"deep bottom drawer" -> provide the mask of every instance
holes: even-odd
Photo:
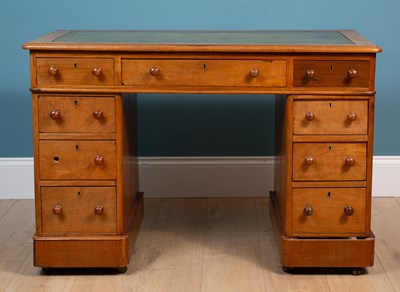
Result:
[[[41,187],[42,218],[42,233],[60,233],[64,234],[73,233],[84,233],[88,234],[92,233],[97,234],[102,233],[111,234],[116,233],[116,187]]]
[[[324,236],[361,236],[369,234],[369,230],[366,230],[366,188],[295,188],[293,191],[292,231],[293,236],[315,236],[319,237]]]

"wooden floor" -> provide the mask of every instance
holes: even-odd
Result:
[[[267,198],[245,199],[145,199],[145,216],[136,247],[126,274],[114,274],[109,270],[69,269],[53,270],[50,275],[43,274],[41,269],[32,266],[32,235],[34,231],[34,207],[33,200],[0,200],[0,291],[189,291],[330,291],[400,291],[400,198],[374,198],[372,224],[376,239],[375,266],[366,270],[362,276],[353,276],[349,270],[328,270],[324,269],[302,270],[295,274],[287,274],[282,271],[279,263],[276,243],[269,218]]]

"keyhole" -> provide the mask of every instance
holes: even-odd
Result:
[[[331,196],[331,192],[328,192],[328,198],[332,197]]]
[[[79,190],[77,193],[77,197],[80,198],[81,196],[81,192]]]
[[[333,149],[332,145],[329,145],[328,148],[329,152],[330,151]]]
[[[60,157],[57,156],[53,157],[53,161],[54,163],[58,163],[59,162],[59,158]]]
[[[206,70],[206,64],[203,64],[203,69]]]
[[[331,109],[332,107],[332,102],[329,102],[328,104]]]
[[[77,107],[78,107],[78,101],[76,99],[74,102],[74,106]]]
[[[75,150],[78,151],[79,149],[79,145],[77,143],[75,146]]]
[[[77,63],[74,63],[74,68],[77,68]]]
[[[332,70],[333,72],[334,68],[331,64],[330,69],[331,72]]]

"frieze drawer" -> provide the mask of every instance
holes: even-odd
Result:
[[[282,87],[287,85],[287,78],[286,74],[287,70],[286,60],[170,60],[148,59],[122,59],[122,81],[123,85],[143,86],[185,86],[194,87],[198,86],[227,87]]]
[[[357,61],[319,60],[294,60],[294,70],[293,83],[294,87],[360,87],[369,88],[370,64],[368,60]]]
[[[36,59],[37,67],[37,84],[44,86],[71,85],[95,86],[98,85],[114,85],[114,59],[92,58],[44,57],[39,57]]]

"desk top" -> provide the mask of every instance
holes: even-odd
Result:
[[[183,51],[234,52],[339,52],[376,53],[382,50],[353,30],[335,31],[83,31],[79,30],[73,31],[59,30],[28,43],[24,45],[24,49],[35,50],[80,50],[103,51]]]

